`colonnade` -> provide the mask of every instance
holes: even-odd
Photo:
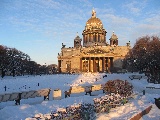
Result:
[[[106,38],[104,34],[100,33],[93,33],[91,34],[87,33],[89,34],[84,34],[83,37],[83,41],[84,43],[91,42],[102,42],[106,41]]]
[[[107,71],[105,72],[110,72],[110,68],[113,67],[113,57],[84,57],[80,59],[80,71],[85,72],[103,72]]]

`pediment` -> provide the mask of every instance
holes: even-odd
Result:
[[[109,53],[109,51],[101,50],[103,49],[95,49],[87,51],[88,54],[102,54]]]

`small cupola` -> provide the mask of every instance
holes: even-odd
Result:
[[[110,45],[118,45],[118,38],[116,34],[115,35],[114,30],[110,39],[109,38],[110,42]]]
[[[81,43],[82,39],[78,36],[78,31],[77,34],[74,40],[74,47],[77,48],[81,47]]]

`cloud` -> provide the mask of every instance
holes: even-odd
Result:
[[[104,28],[105,28],[108,33],[107,33],[110,37],[112,33],[112,31],[115,31],[115,33],[120,35],[121,34],[125,35],[123,36],[128,36],[129,32],[131,32],[133,24],[134,24],[134,21],[133,20],[126,17],[120,16],[113,14],[103,14],[105,15],[101,15],[100,18],[103,18],[100,20],[102,20]],[[118,37],[121,39],[122,39],[120,36]],[[127,39],[124,41],[128,41]],[[121,40],[120,44],[122,42]],[[109,39],[108,37],[107,39]]]
[[[38,0],[37,2],[41,3],[39,4],[43,6],[44,9],[45,7],[51,9],[60,9],[62,5],[62,4],[59,3],[61,2],[50,0],[39,0],[41,1]]]
[[[155,35],[160,36],[160,26],[159,28],[160,24],[160,10],[157,9],[156,11],[150,11],[146,13],[143,15],[143,19],[138,21],[135,21],[133,29],[134,30],[130,32],[132,33],[130,34],[132,38],[137,39],[139,37],[149,35]]]
[[[141,24],[138,26],[139,28],[140,29],[148,31],[146,30],[151,31],[153,30],[156,31],[160,29],[160,27],[156,25],[146,24]]]
[[[103,18],[107,18],[108,21],[109,19],[111,23],[121,25],[130,24],[133,22],[131,20],[125,17],[118,16],[113,14],[106,14],[101,17]]]
[[[148,35],[151,36],[153,35],[160,36],[160,31],[159,33],[160,29],[157,25],[150,24],[140,23],[136,23],[134,24],[135,26],[131,32],[129,33],[129,37],[134,45],[135,41],[135,40],[139,38],[140,37]]]
[[[94,8],[98,14],[103,14],[101,15],[106,14],[112,14],[116,11],[112,8],[108,8],[110,7],[103,9],[105,8]]]
[[[129,3],[125,3],[122,7],[127,11],[127,10],[131,13],[135,15],[140,15],[143,8],[144,9],[146,5],[146,0],[145,0],[140,2],[134,1],[133,1]]]
[[[70,31],[74,29],[72,28],[76,28],[83,27],[77,22],[82,21],[84,21],[86,17],[84,10],[82,8],[78,8],[72,4],[67,3],[64,1],[59,2],[55,2],[51,0],[42,0],[40,1],[34,1],[32,2],[24,1],[25,6],[21,5],[23,4],[21,3],[15,7],[13,7],[14,5],[12,7],[17,10],[16,14],[15,15],[11,15],[11,17],[5,19],[10,23],[8,24],[10,24],[15,27],[16,30],[20,32],[35,31],[39,32],[48,36],[51,37],[53,33],[57,32],[58,35],[59,33],[58,31],[67,29]],[[86,5],[89,2],[85,2]],[[72,10],[74,9],[75,11]]]
[[[81,2],[83,8],[84,7],[90,7],[88,8],[93,7],[93,5],[90,1],[86,0],[78,0],[80,4]]]
[[[157,10],[153,13],[154,12],[146,13],[146,18],[144,19],[144,23],[145,22],[149,24],[153,24],[159,26],[160,24],[160,10]]]

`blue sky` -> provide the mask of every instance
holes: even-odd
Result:
[[[31,59],[42,65],[47,64],[57,64],[57,56],[61,49],[61,45],[62,43],[66,44],[66,47],[72,47],[74,38],[76,37],[77,31],[79,35],[82,39],[82,31],[84,30],[86,22],[91,16],[92,7],[96,10],[96,16],[102,20],[103,26],[107,32],[107,43],[114,30],[119,39],[119,45],[126,45],[126,42],[130,41],[132,46],[135,44],[137,38],[146,35],[155,35],[160,36],[160,0],[96,0],[0,0],[0,44],[10,47],[15,48],[29,55]]]

